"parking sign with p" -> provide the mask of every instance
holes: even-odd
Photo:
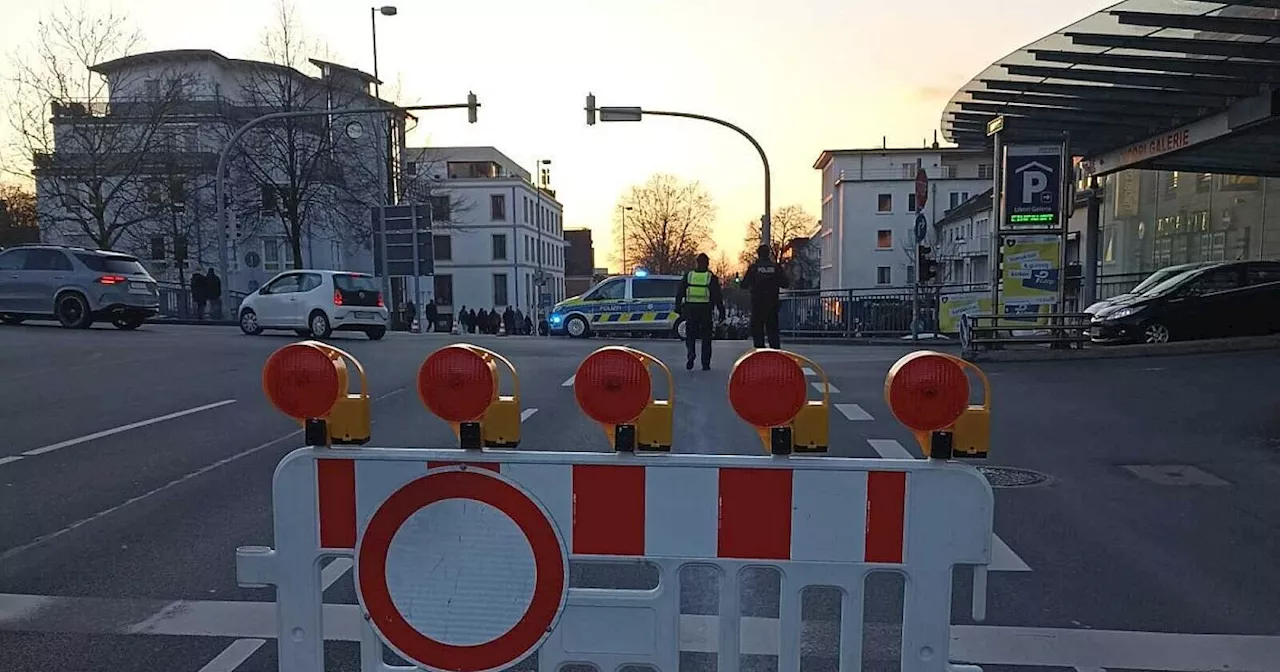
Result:
[[[1011,228],[1036,228],[1041,229],[1056,228],[1060,225],[1061,173],[1061,147],[1053,145],[1010,145],[1007,150],[1004,169],[1005,225]]]

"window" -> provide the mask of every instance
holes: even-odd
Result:
[[[533,306],[532,274],[526,273],[525,283],[526,291],[526,306]]]
[[[260,290],[260,294],[267,295],[294,293],[299,291],[301,280],[300,274],[287,274],[278,277],[274,280],[270,282]]]
[[[277,191],[275,185],[261,185],[261,210],[264,212],[276,212],[278,205]]]
[[[679,284],[678,280],[647,278],[643,279],[633,279],[632,293],[634,299],[641,299],[658,298],[672,300],[676,297]]]
[[[28,253],[28,250],[19,249],[6,252],[0,256],[0,271],[11,271],[22,270],[25,265]]]
[[[406,164],[406,174],[410,176],[416,176],[418,171],[418,165],[416,161],[407,161]]]
[[[506,205],[505,196],[501,194],[494,194],[490,196],[491,221],[506,221]]]
[[[607,281],[586,295],[583,299],[595,301],[620,300],[625,298],[626,290],[626,280],[620,278]]]
[[[979,164],[978,169],[978,179],[990,179],[994,178],[994,171],[993,164]]]
[[[451,219],[451,198],[447,195],[430,196],[431,216],[434,221],[447,222]]]
[[[451,274],[436,274],[433,281],[434,289],[434,299],[438,305],[453,305],[453,284]]]
[[[1258,265],[1247,268],[1247,277],[1250,285],[1254,285],[1278,282],[1280,282],[1280,266],[1272,265]]]
[[[54,249],[33,249],[28,251],[24,270],[49,271],[70,271],[74,269],[70,261],[62,251]]]
[[[508,277],[506,273],[496,273],[492,275],[493,287],[493,303],[494,307],[505,306],[508,304]]]
[[[890,230],[877,230],[877,249],[891,249],[893,246],[893,232]]]
[[[321,276],[316,273],[305,273],[300,276],[299,289],[300,292],[307,292],[320,287],[323,283]],[[342,282],[338,278],[363,277],[361,276],[337,276],[334,280],[339,289],[346,291],[351,287],[344,287]],[[369,277],[369,284],[372,284],[372,279]]]
[[[133,274],[139,274],[146,271],[136,258],[122,255],[113,255],[75,254],[78,260],[92,271],[100,273]],[[9,270],[1,268],[0,270]]]
[[[952,209],[965,202],[969,199],[969,192],[965,191],[959,192],[950,192],[949,197],[950,204],[948,209]]]
[[[523,220],[526,224],[530,222],[531,206],[531,202],[527,197],[523,199],[524,207],[524,218]]]
[[[892,283],[891,267],[887,266],[877,267],[877,277],[876,282],[880,285],[887,285]]]
[[[877,211],[881,213],[890,213],[893,209],[893,199],[891,194],[879,194],[878,196]]]
[[[447,235],[435,235],[433,238],[434,260],[439,261],[452,261],[452,253],[451,236]]]
[[[916,274],[915,266],[913,264],[906,266],[906,276],[909,280],[917,277]]]
[[[335,240],[336,241],[330,241],[330,261],[333,268],[342,268],[342,247],[340,242]]]
[[[916,195],[914,192],[907,195],[907,206],[908,212],[916,212],[918,208],[917,207],[917,202]]]
[[[507,260],[507,238],[505,234],[493,234],[491,238],[492,256],[493,260]]]
[[[263,254],[263,270],[268,271],[278,271],[293,267],[293,251],[292,246],[287,238],[278,236],[270,236],[262,238]]]
[[[1202,275],[1188,284],[1184,293],[1191,296],[1214,293],[1238,288],[1242,285],[1241,271],[1240,267],[1230,267],[1212,271]]]
[[[149,240],[150,258],[153,260],[165,260],[166,252],[165,238],[162,236],[151,236]]]
[[[532,256],[532,238],[526,235],[522,236],[524,241],[524,260],[527,261],[531,260]]]

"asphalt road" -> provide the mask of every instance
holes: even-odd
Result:
[[[196,615],[213,602],[261,603],[272,599],[271,589],[240,589],[235,582],[235,548],[272,542],[270,483],[275,464],[300,443],[296,425],[273,410],[261,393],[260,367],[272,350],[296,339],[291,335],[250,338],[220,327],[148,326],[132,334],[103,328],[77,332],[36,325],[0,328],[0,370],[5,380],[0,421],[0,670],[185,670],[208,672],[275,670],[274,641],[248,636],[249,624],[235,624],[197,636],[136,634],[179,599]],[[981,663],[1025,662],[1032,657],[1002,643],[1025,628],[1280,636],[1280,578],[1268,570],[1280,555],[1280,506],[1273,494],[1280,472],[1279,360],[1273,351],[1160,358],[986,365],[994,390],[993,465],[1030,469],[1048,478],[1034,487],[997,489],[997,559],[989,580],[988,630],[975,630],[957,646]],[[580,360],[601,343],[541,339],[476,337],[512,360],[520,373],[525,413],[523,450],[606,450],[605,436],[575,406],[570,379]],[[825,369],[832,384],[834,455],[873,458],[915,452],[910,435],[893,420],[881,396],[885,372],[907,347],[796,346]],[[450,336],[395,334],[378,343],[351,336],[334,339],[363,362],[372,387],[375,446],[453,446],[447,425],[425,412],[412,386],[421,360]],[[724,390],[729,368],[746,344],[721,342],[712,372],[685,372],[680,344],[642,339],[631,343],[672,365],[676,380],[675,451],[703,453],[757,453],[758,437],[730,410]],[[1167,669],[1149,649],[1177,650],[1126,635],[1107,647],[1091,639],[1060,655],[1055,667],[989,665],[985,669]],[[885,580],[868,589],[866,669],[889,669],[898,599]],[[820,591],[806,599],[801,611],[812,626],[802,660],[805,670],[833,669],[833,646],[820,625],[838,619],[838,601]],[[775,619],[778,608],[776,576],[746,577],[742,615]],[[574,586],[642,585],[648,578],[634,569],[574,567]],[[683,580],[682,613],[715,613],[714,592],[703,577]],[[350,573],[340,563],[326,569],[326,604],[356,604]],[[326,670],[358,670],[356,643],[328,642]],[[952,623],[968,626],[969,573],[958,570]],[[714,657],[694,651],[682,657],[683,670],[714,669]],[[1180,646],[1244,648],[1244,640],[1179,640]],[[774,670],[776,658],[747,655],[742,669]],[[1000,635],[990,646],[976,635],[989,632]],[[1125,665],[1106,661],[1128,651]]]

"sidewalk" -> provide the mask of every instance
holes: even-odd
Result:
[[[1109,346],[1090,345],[1080,349],[1052,349],[1036,346],[970,353],[965,353],[964,357],[970,361],[981,362],[1005,362],[1125,358],[1215,353],[1280,349],[1280,334],[1264,336],[1209,339],[1156,344],[1113,345]]]

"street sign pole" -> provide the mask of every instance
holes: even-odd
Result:
[[[928,199],[928,192],[929,180],[926,172],[923,168],[921,159],[917,159],[917,170],[915,178],[915,199],[917,215],[914,227],[914,256],[915,276],[912,280],[912,308],[911,331],[913,340],[918,340],[920,328],[919,304],[920,300],[920,279],[923,275],[923,268],[921,264],[920,248],[927,234],[928,223],[923,213]]]

